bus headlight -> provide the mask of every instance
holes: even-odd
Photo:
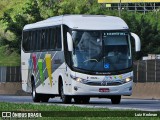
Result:
[[[87,83],[88,80],[80,78],[81,77],[76,77],[72,75],[70,75],[71,78],[76,81],[84,84]]]
[[[83,84],[87,83],[87,80],[77,77],[75,80],[78,82],[83,83]]]
[[[77,82],[82,82],[82,79],[78,77],[76,79]]]
[[[132,81],[132,77],[129,77],[125,79],[125,82],[129,82]]]

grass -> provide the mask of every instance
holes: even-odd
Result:
[[[20,55],[14,51],[15,52],[11,52],[9,51],[7,46],[1,46],[0,49],[0,66],[20,66]]]
[[[137,111],[130,111],[124,110],[126,111],[120,110],[112,110],[104,108],[88,108],[84,107],[68,106],[61,106],[53,104],[51,105],[40,103],[40,104],[22,103],[14,103],[0,102],[0,110],[7,111],[12,111],[17,112],[15,111],[28,112],[35,112],[42,113],[42,116],[46,115],[45,117],[39,118],[37,119],[45,119],[49,120],[62,119],[68,120],[72,119],[77,120],[108,120],[106,119],[113,120],[117,119],[122,120],[137,120],[135,119],[144,120],[157,120],[160,118],[156,117],[123,117],[126,116],[134,116],[135,112],[139,112]],[[114,117],[110,116],[111,117],[106,117],[106,114],[111,114],[114,116],[118,115],[118,117]],[[103,117],[99,117],[102,115],[104,115]],[[70,115],[68,118],[67,115]],[[86,116],[89,115],[88,117]],[[57,116],[58,114],[58,118]],[[46,111],[48,112],[45,112]]]

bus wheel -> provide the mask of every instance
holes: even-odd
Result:
[[[41,97],[41,102],[48,102],[49,101],[49,97],[47,96],[42,97],[44,96]]]
[[[61,84],[60,87],[60,91],[62,102],[66,104],[69,103],[71,103],[71,99],[73,99],[71,97],[64,94],[63,84]]]
[[[75,97],[74,100],[76,104],[78,104],[82,103],[82,102],[81,98]]]
[[[90,100],[90,97],[84,97],[83,99],[83,103],[86,104],[88,104]]]
[[[88,104],[90,100],[90,97],[75,97],[74,99],[75,103],[80,104]]]
[[[111,99],[112,104],[120,104],[121,98],[120,94],[119,96],[112,96]]]
[[[32,100],[35,102],[40,102],[40,100],[39,96],[36,92],[36,89],[34,81],[32,84]]]

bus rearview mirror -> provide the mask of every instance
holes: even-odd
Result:
[[[131,33],[131,36],[134,38],[135,42],[135,51],[137,52],[141,51],[141,44],[139,36],[134,33]]]
[[[67,33],[67,41],[68,47],[68,51],[73,51],[73,42],[72,37],[68,31]]]

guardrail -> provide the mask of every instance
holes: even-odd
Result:
[[[18,66],[14,67],[0,67],[0,82],[21,82],[21,68]]]
[[[134,82],[143,82],[141,83],[148,82],[160,82],[160,59],[157,59],[153,60],[148,60],[138,61],[134,63]]]

